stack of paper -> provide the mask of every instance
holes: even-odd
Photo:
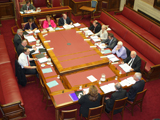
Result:
[[[28,42],[32,42],[36,41],[36,40],[33,35],[24,35],[24,38],[28,40]]]
[[[111,55],[107,55],[107,58],[113,62],[119,61],[119,59],[113,54],[109,54]]]
[[[110,31],[111,29],[112,28],[107,28],[107,31]]]
[[[31,54],[38,54],[39,52],[38,48],[36,51]],[[30,52],[31,51],[35,49],[29,48]]]
[[[84,90],[87,95],[89,92],[89,88],[84,89],[83,88],[83,92]]]
[[[118,65],[126,72],[130,72],[131,67],[126,63]]]
[[[88,27],[83,27],[85,28],[80,28],[81,31],[88,30]]]
[[[119,83],[123,86],[121,87],[128,86],[135,84],[136,82],[133,77],[129,77],[129,78],[123,80]]]
[[[47,57],[44,57],[37,60],[41,63],[43,63],[48,61],[47,58]]]
[[[105,47],[107,46],[103,43],[98,44],[96,45],[101,49],[107,48]]]
[[[85,32],[86,35],[87,33],[88,36],[93,35],[93,32],[91,30],[87,30],[83,32]]]
[[[58,82],[55,80],[47,83],[45,84],[47,84],[49,88],[51,88],[58,85]]]
[[[75,27],[72,25],[66,25],[62,26],[66,29],[70,29]]]
[[[35,29],[35,33],[40,33],[40,30],[38,28],[36,31]]]
[[[34,32],[32,31],[27,31],[28,34],[32,34]]]
[[[55,31],[52,27],[48,27],[48,29],[50,32]]]
[[[91,82],[94,82],[98,80],[92,75],[91,75],[87,77]]]
[[[104,93],[108,93],[111,92],[116,91],[115,87],[115,83],[111,83],[100,87],[101,89]]]
[[[81,26],[81,24],[77,23],[73,24],[75,27]]]
[[[90,36],[91,39],[95,42],[100,42],[101,41],[98,36],[94,35],[96,36]]]

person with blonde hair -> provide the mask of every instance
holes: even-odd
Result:
[[[100,36],[100,39],[105,40],[108,38],[108,32],[106,30],[107,26],[106,25],[102,25],[102,28],[98,33],[94,34]]]
[[[91,108],[95,107],[100,106],[102,96],[99,94],[97,89],[96,86],[92,85],[89,87],[89,92],[87,95],[84,91],[84,95],[79,99],[78,103],[81,105],[80,110],[80,116],[82,114],[83,117],[88,117],[89,108]]]
[[[46,19],[43,23],[43,28],[48,28],[49,27],[56,28],[56,25],[54,21],[50,19],[50,16],[48,15],[47,14]]]

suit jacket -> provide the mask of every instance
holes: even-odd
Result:
[[[78,102],[79,102],[80,105],[81,103],[80,111],[80,115],[81,113],[83,117],[88,117],[89,108],[91,108],[95,107],[100,106],[102,96],[98,93],[98,99],[95,101],[90,101],[89,99],[89,95],[87,94],[81,97]]]
[[[29,23],[27,23],[24,28],[24,32],[27,28],[27,30],[31,28],[30,27]],[[36,23],[32,23],[32,28],[34,31],[34,29],[38,27],[34,24]]]
[[[45,20],[43,23],[43,28],[48,28],[49,26],[48,22]],[[56,28],[56,25],[53,20],[50,20],[51,26],[54,28]]]
[[[110,112],[113,108],[115,100],[117,100],[125,98],[127,93],[126,90],[122,89],[118,91],[117,91],[112,94],[110,99],[106,100],[105,99],[106,106],[105,107],[106,111]],[[114,113],[122,112],[121,111],[121,109],[119,110],[114,111]]]
[[[141,62],[140,56],[139,58],[136,54],[136,56],[133,62],[131,67],[135,70],[133,71],[140,72]],[[127,57],[124,61],[124,63],[128,63],[131,59],[130,55],[129,57]]]
[[[27,10],[27,5],[25,3],[25,6],[24,4],[20,10],[21,11],[25,12],[23,11],[26,10]],[[31,3],[29,6],[30,11],[31,9],[36,10],[36,9]]]
[[[17,48],[17,52],[18,56],[23,52],[24,48],[25,47],[21,45],[23,44],[19,44],[19,46]],[[34,50],[33,50],[29,52],[31,53],[29,54],[31,54],[36,51]],[[28,48],[32,48],[32,46],[27,46],[29,45],[25,46]]]
[[[64,22],[63,17],[61,17],[58,22],[59,27],[60,26],[63,26],[64,24]],[[67,16],[66,23],[69,24],[72,22],[70,18],[68,17]]]
[[[101,29],[101,24],[99,22],[95,29],[94,25],[92,24],[89,28],[89,30],[91,30],[95,33],[98,33]],[[94,31],[93,31],[94,29],[96,30]]]
[[[104,43],[108,44],[107,46],[107,48],[113,49],[117,44],[117,40],[114,36],[113,39],[111,42],[112,43],[110,43],[110,39],[108,39],[101,42]],[[109,46],[109,43],[111,44]]]
[[[134,85],[133,84],[127,94],[128,100],[130,101],[134,101],[135,98],[137,93],[143,91],[145,83],[145,81],[143,80],[139,80],[141,81],[137,81]]]
[[[14,43],[14,45],[16,49],[16,51],[19,45],[22,41],[22,39],[17,33],[14,37],[14,41],[13,39]]]

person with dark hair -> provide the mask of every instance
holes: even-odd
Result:
[[[89,92],[87,95],[84,91],[83,95],[84,94],[79,100],[78,103],[81,105],[80,110],[80,116],[82,114],[83,117],[88,117],[89,108],[97,107],[100,106],[102,96],[99,94],[97,89],[96,86],[93,85],[89,87]]]
[[[98,33],[101,29],[101,25],[96,19],[94,22],[93,20],[93,24],[89,27],[89,30],[91,30],[95,33]]]
[[[35,59],[36,61],[36,58],[31,58],[29,57],[30,51],[29,49],[25,47],[23,51],[19,56],[18,58],[18,62],[21,66],[22,70],[23,70],[24,74],[37,74],[37,72],[36,68],[37,68],[34,62]]]
[[[30,1],[26,1],[26,4],[22,6],[23,7],[19,10],[25,13],[30,11],[33,10],[35,11],[36,9],[31,3],[30,5]],[[33,19],[33,15],[32,17],[24,17],[24,22],[28,22],[26,21],[31,18],[32,19]]]
[[[69,17],[65,14],[62,14],[62,17],[58,20],[58,24],[59,26],[68,25],[72,25],[73,23]]]
[[[47,14],[46,19],[43,23],[43,28],[48,28],[49,27],[56,28],[56,25],[52,19],[51,21],[49,14],[48,16]]]
[[[26,31],[33,31],[33,33],[36,29],[37,31],[37,27],[33,21],[33,19],[29,19],[27,24],[25,25],[24,30],[24,31],[28,32]]]
[[[110,48],[113,49],[117,44],[117,40],[114,36],[113,33],[109,33],[108,38],[108,39],[102,41],[102,43],[103,43],[107,44],[106,48]]]
[[[17,52],[18,56],[23,52],[25,47],[28,48],[34,48],[32,49],[34,50],[30,51],[30,54],[34,53],[37,49],[35,48],[37,47],[34,47],[27,45],[27,40],[22,40],[21,45],[20,43],[17,49]],[[32,55],[30,55],[30,56],[31,56]]]
[[[113,108],[115,100],[117,100],[125,98],[127,93],[126,90],[125,90],[121,87],[120,83],[116,83],[115,86],[115,87],[117,91],[112,94],[111,97],[112,98],[106,97],[105,99],[106,107],[105,105],[105,110],[108,114]],[[119,109],[117,110],[114,111],[115,114],[121,112],[122,109]]]

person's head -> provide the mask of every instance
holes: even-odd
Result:
[[[29,55],[30,54],[30,50],[29,49],[25,47],[23,51],[24,54]]]
[[[63,19],[67,19],[67,15],[66,14],[62,14],[63,18]]]
[[[98,97],[98,92],[97,88],[93,85],[92,84],[89,88],[89,94],[88,92],[89,98],[89,100],[94,101],[96,101]]]
[[[48,21],[50,21],[50,16],[48,14],[46,17],[46,21],[50,22]]]
[[[29,6],[30,5],[30,1],[26,1],[26,5]]]
[[[117,44],[117,48],[121,49],[120,48],[124,45],[123,44],[120,40]]]
[[[136,80],[137,81],[141,80],[142,74],[140,72],[136,72],[133,77],[135,81]]]
[[[23,30],[22,29],[18,29],[17,32],[18,35],[22,36],[23,34]]]
[[[93,21],[93,25],[95,28],[98,24],[98,21],[96,20]]]
[[[114,37],[113,33],[109,33],[108,37],[110,40]]]
[[[121,90],[122,88],[121,84],[120,83],[116,83],[115,86],[116,90]]]
[[[102,25],[102,31],[106,30],[106,25]]]
[[[23,40],[21,44],[22,44],[22,46],[26,47],[27,45],[27,40]]]
[[[32,18],[31,20],[30,18],[28,21],[29,24],[32,24],[33,22]]]
[[[135,51],[131,51],[131,55],[130,53],[131,58],[135,58],[137,54]]]

